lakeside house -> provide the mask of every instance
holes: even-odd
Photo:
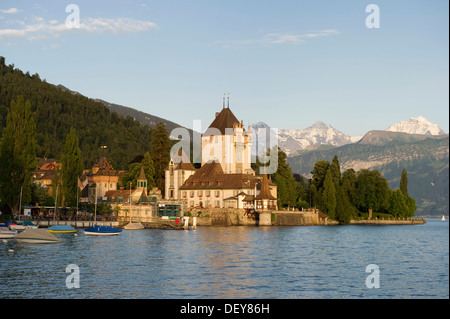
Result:
[[[46,188],[48,195],[52,196],[53,192],[52,185],[56,175],[57,171],[61,170],[62,165],[61,163],[57,163],[55,159],[40,158],[38,162],[38,169],[34,172],[32,176],[34,183]]]

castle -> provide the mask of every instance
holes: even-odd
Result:
[[[245,130],[243,123],[239,121],[229,108],[224,105],[221,111],[215,114],[215,119],[202,135],[201,140],[201,168],[195,169],[185,154],[181,152],[181,161],[177,164],[172,158],[165,172],[165,200],[173,200],[184,201],[186,209],[201,208],[231,208],[253,210],[277,210],[277,186],[265,175],[261,177],[256,175],[251,166],[252,133],[251,129]]]

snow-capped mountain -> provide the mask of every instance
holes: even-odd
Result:
[[[341,146],[359,141],[362,136],[354,137],[347,135],[332,127],[331,125],[321,121],[318,121],[311,126],[304,129],[290,130],[280,130],[278,135],[280,147],[289,155],[291,155],[300,150],[306,149],[312,146],[327,144],[325,145]]]
[[[272,132],[270,138],[270,142],[272,146],[276,143],[275,139],[278,135],[278,145],[288,156],[292,156],[301,151],[314,149],[321,145],[329,145],[338,147],[344,145],[358,142],[366,135],[356,136],[350,136],[345,134],[334,128],[329,124],[322,121],[318,121],[311,126],[304,129],[281,129],[277,131],[270,130],[270,126],[262,122],[249,125],[253,132],[254,138],[253,148],[255,149],[255,145],[258,140],[259,145],[258,149],[262,150],[266,148],[269,142],[268,136],[268,132]],[[418,118],[412,118],[407,121],[400,122],[389,127],[386,131],[407,133],[408,134],[435,135],[442,135],[446,134],[438,125],[432,123],[420,115]],[[266,129],[266,131],[262,130],[257,129]],[[379,133],[384,131],[376,131]],[[257,154],[254,150],[253,154]]]
[[[432,123],[422,116],[417,117],[419,118],[411,118],[406,121],[402,121],[390,126],[386,129],[387,131],[398,132],[402,132],[410,134],[414,134],[437,135],[442,135],[446,133],[436,124]]]

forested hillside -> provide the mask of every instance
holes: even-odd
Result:
[[[149,149],[152,129],[129,116],[125,117],[109,110],[103,103],[69,91],[63,90],[53,85],[41,80],[38,74],[25,73],[11,65],[6,65],[4,57],[0,57],[0,134],[6,123],[6,119],[11,102],[21,94],[25,100],[30,100],[32,112],[35,118],[37,134],[37,156],[59,159],[66,136],[72,126],[76,129],[78,136],[83,159],[84,167],[89,168],[102,156],[106,156],[116,169],[127,169],[130,161],[138,155],[144,155]]]

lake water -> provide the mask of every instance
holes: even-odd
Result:
[[[85,236],[83,230],[78,230],[78,237],[71,234],[55,234],[62,239],[62,243],[49,245],[20,244],[13,240],[0,244],[0,298],[140,298],[277,298],[449,298],[449,222],[429,218],[425,225],[373,226],[258,227],[200,227],[195,231],[153,230],[123,231],[121,236],[101,237]],[[66,273],[66,267],[73,263],[79,267],[79,288],[67,289],[66,278],[73,273]],[[365,283],[368,276],[377,275],[373,272],[366,272],[366,267],[371,264],[377,265],[379,270],[379,288],[368,288]]]

